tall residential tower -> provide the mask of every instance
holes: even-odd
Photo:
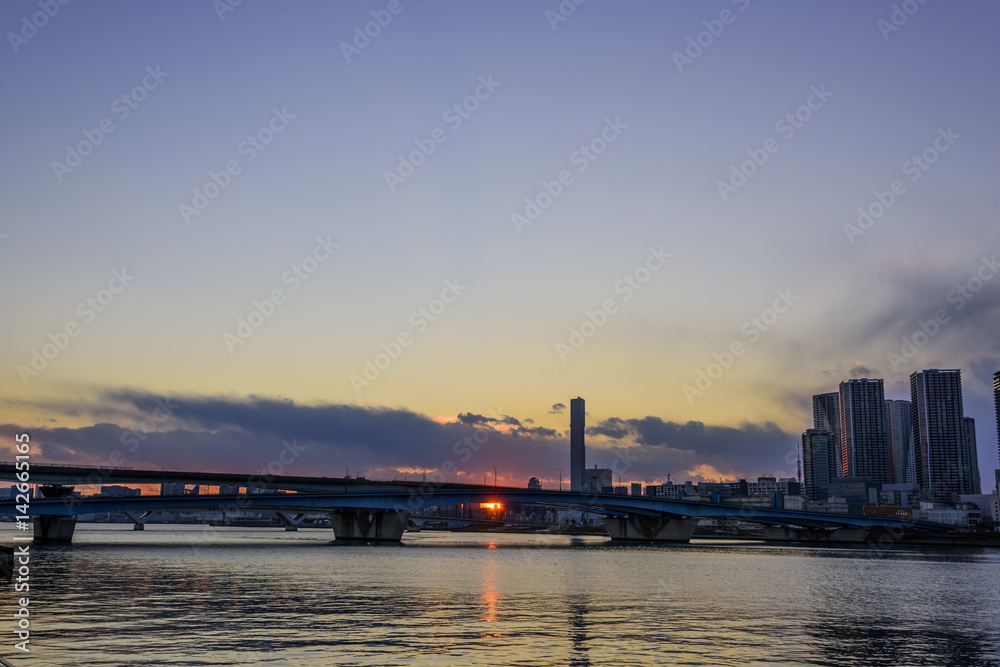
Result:
[[[839,389],[839,407],[840,415],[843,475],[849,477],[862,477],[875,484],[892,483],[893,479],[888,424],[887,426],[883,383],[882,379],[854,379],[841,382]]]
[[[972,472],[969,459],[967,431],[964,420],[960,369],[947,370],[929,369],[911,374],[911,420],[917,470],[917,481],[924,496],[938,503],[950,503],[955,494],[973,494]]]
[[[895,483],[917,483],[916,476],[915,454],[911,432],[912,427],[910,414],[911,402],[903,400],[886,400],[886,419],[890,434],[890,447]]]
[[[835,467],[830,473],[831,478],[843,476],[842,464],[843,454],[841,443],[841,431],[839,405],[839,392],[831,392],[813,396],[813,409],[814,429],[828,430],[832,435],[834,440],[832,454],[835,459]]]

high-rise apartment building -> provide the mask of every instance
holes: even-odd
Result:
[[[911,408],[911,402],[903,400],[886,400],[886,419],[889,430],[890,448],[894,477],[894,483],[901,484],[916,484],[916,469],[910,412]]]
[[[805,495],[812,500],[823,500],[825,496],[823,486],[839,476],[840,462],[837,457],[836,444],[833,433],[825,429],[808,429],[802,435],[802,457],[805,491]]]
[[[883,381],[879,379],[854,379],[841,382],[839,389],[839,402],[843,476],[864,478],[875,484],[892,483],[893,477],[888,430],[886,416]]]
[[[998,442],[997,441],[998,450],[998,461],[1000,461],[1000,371],[997,371],[994,375],[993,380],[993,384],[995,407],[995,414]],[[1000,469],[997,470],[998,487],[1000,487]]]
[[[842,465],[843,454],[841,443],[841,430],[839,406],[839,393],[835,392],[813,395],[813,428],[829,431],[833,435],[834,441],[834,449],[833,453],[837,462],[835,476],[843,476]]]
[[[954,369],[949,370],[929,369],[911,374],[911,420],[917,470],[917,481],[923,495],[935,502],[950,503],[954,495],[972,493],[973,483],[968,451],[966,428],[964,421],[960,370]]]
[[[971,481],[972,494],[981,494],[981,479],[979,470],[978,459],[977,444],[975,426],[975,420],[970,417],[963,417],[964,430],[963,434],[964,438],[965,450],[961,463],[968,471],[969,478]]]
[[[584,491],[585,482],[584,478],[586,465],[584,436],[585,424],[585,400],[578,397],[571,400],[570,411],[570,449],[571,461],[570,465],[571,491]]]

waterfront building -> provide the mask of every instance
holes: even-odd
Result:
[[[805,494],[810,500],[821,500],[823,496],[822,486],[839,476],[838,472],[839,464],[836,441],[833,434],[829,430],[816,428],[807,430],[802,434],[802,454]]]
[[[964,431],[964,439],[965,449],[962,460],[962,465],[966,467],[971,481],[971,494],[981,494],[981,478],[979,470],[975,420],[970,417],[963,417]]]
[[[886,418],[883,379],[853,379],[839,383],[839,402],[843,476],[864,478],[876,484],[893,483],[893,478],[888,429]]]
[[[899,484],[916,483],[916,468],[910,411],[911,407],[910,401],[902,400],[885,400],[886,420],[889,430],[890,449],[893,474],[893,483]]]
[[[843,476],[842,465],[843,454],[842,449],[839,399],[839,392],[831,392],[813,396],[813,428],[827,431],[833,434],[834,444],[834,454],[836,462],[835,469],[831,472],[838,477]]]
[[[938,503],[951,503],[955,495],[973,492],[971,463],[969,459],[967,429],[964,420],[960,369],[928,369],[911,374],[911,419],[917,471],[917,481],[925,498]]]

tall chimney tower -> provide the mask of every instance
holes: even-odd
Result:
[[[571,422],[570,429],[570,447],[571,463],[570,467],[571,485],[571,491],[582,491],[584,487],[585,453],[584,433],[585,427],[585,400],[578,397],[571,400],[570,413]]]

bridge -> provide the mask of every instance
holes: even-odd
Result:
[[[399,541],[412,515],[425,508],[488,503],[515,504],[591,512],[603,516],[606,529],[613,540],[660,542],[688,542],[701,518],[735,519],[766,525],[775,538],[863,543],[874,535],[920,531],[949,531],[953,528],[934,523],[883,517],[825,513],[646,497],[456,484],[276,476],[254,480],[256,476],[115,469],[115,476],[102,478],[148,484],[161,481],[199,480],[202,484],[236,486],[238,477],[242,488],[294,489],[296,493],[249,493],[222,495],[39,498],[31,500],[29,513],[34,519],[34,536],[38,540],[70,542],[78,515],[121,511],[140,528],[153,512],[210,510],[267,511],[276,513],[287,526],[296,527],[306,514],[326,513],[330,518],[336,540],[354,541]],[[31,482],[93,484],[91,474],[107,474],[109,469],[31,466]],[[14,480],[14,464],[0,464],[0,480]],[[0,502],[0,514],[18,514],[17,501]]]

